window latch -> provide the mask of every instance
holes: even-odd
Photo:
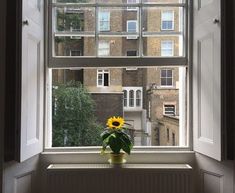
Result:
[[[28,20],[24,20],[22,23],[23,25],[27,25],[28,27],[29,23]]]
[[[219,24],[220,22],[220,20],[216,18],[213,20],[214,25],[215,24]]]

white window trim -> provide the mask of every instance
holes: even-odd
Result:
[[[52,33],[51,29],[47,27],[53,24],[50,19],[46,19],[45,24],[45,29],[50,33],[45,35],[46,39],[45,43],[49,45],[45,47],[45,53],[49,53],[45,63],[46,67],[46,72],[45,70],[46,78],[45,84],[47,92],[45,94],[45,103],[47,107],[45,108],[45,117],[49,116],[47,110],[51,108],[50,102],[48,99],[50,94],[51,68],[65,68],[68,62],[71,68],[84,68],[84,64],[87,67],[126,67],[126,58],[114,57],[110,58],[82,57],[78,59],[53,56]],[[178,163],[187,162],[194,162],[194,152],[192,151],[193,145],[191,125],[192,115],[187,116],[187,122],[190,123],[188,128],[189,134],[189,142],[187,146],[148,146],[149,147],[137,146],[134,147],[131,154],[133,158],[127,162],[130,163],[143,163],[143,157],[148,155],[148,161],[146,162],[172,163],[172,160],[179,160],[173,163],[180,162]],[[44,131],[44,145],[42,154],[44,161],[58,160],[66,160],[66,162],[86,163],[90,162],[99,163],[107,162],[106,158],[100,156],[100,152],[101,146],[91,147],[51,147],[48,140],[49,140],[50,132],[48,128],[50,123],[46,117]],[[192,63],[192,58],[188,58],[188,52],[185,52],[185,56],[170,58],[149,57],[129,58],[128,66],[142,67],[143,63],[150,67],[153,66],[158,66],[173,65],[184,66]],[[189,103],[188,107],[192,105],[192,90],[191,86],[188,93]],[[189,48],[188,44],[192,43],[192,38],[191,36],[184,42],[185,49]],[[51,0],[49,0],[48,6],[44,6],[49,9],[49,18],[53,16],[51,11],[52,5]],[[185,30],[188,26],[192,26],[192,24],[186,22]],[[188,4],[192,5],[186,0],[185,5],[179,4],[184,6]],[[186,17],[190,16],[186,10]],[[190,76],[187,81],[192,81]],[[189,108],[188,110],[189,114],[192,114]],[[187,35],[188,30],[184,31]],[[89,59],[89,63],[85,62]],[[188,68],[192,68],[190,64]],[[190,75],[190,69],[189,71],[189,77]]]
[[[161,56],[166,57],[170,57],[174,56],[174,41],[172,40],[162,40],[161,43]],[[165,56],[162,54],[163,50],[162,52],[163,48],[163,44],[166,43],[170,43],[171,41],[172,49],[172,53],[169,55],[165,55]]]
[[[126,90],[127,92],[127,106],[124,106],[124,111],[138,111],[143,109],[143,87],[122,87],[122,90]],[[136,104],[136,93],[139,89],[141,92],[141,99],[140,97],[141,102],[140,106],[137,107]],[[129,99],[130,101],[129,94],[129,93],[132,89],[134,93],[134,97],[133,99],[134,103],[132,107],[129,104]]]
[[[138,7],[127,7],[127,11],[137,11],[138,9]],[[130,0],[127,0],[127,4],[132,4],[134,3]],[[134,4],[135,3],[139,3],[139,0],[135,0]]]
[[[161,69],[160,70],[160,87],[163,88],[174,88],[174,74],[173,73],[174,73],[173,70],[174,69],[163,68]],[[172,85],[162,85],[161,80],[162,78],[166,78],[167,77],[162,77],[161,74],[162,69],[163,70],[171,70],[172,71]]]
[[[107,45],[108,49],[108,54],[107,55],[105,54],[106,55],[101,55],[98,49],[98,54],[100,56],[109,56],[110,54],[110,43],[108,41],[102,40],[100,41],[99,42],[98,48],[99,50],[102,43],[103,44]]]
[[[105,88],[110,86],[110,70],[97,69],[97,87],[105,87]],[[104,74],[108,74],[108,86],[104,86]],[[99,74],[103,75],[102,76],[102,85],[99,85],[99,78],[98,80]]]
[[[127,20],[126,25],[126,31],[130,33],[138,33],[138,28],[139,28],[137,20]],[[129,24],[130,23],[135,23],[136,28],[135,32],[129,32],[129,26],[128,28]],[[136,35],[129,35],[128,34],[127,39],[136,39],[139,37]]]
[[[174,115],[176,115],[176,104],[174,103],[169,103],[167,102],[163,104],[163,115],[169,116],[173,116],[172,115],[166,114],[165,113],[165,106],[168,105],[174,106],[174,112],[175,114]]]
[[[175,12],[172,10],[165,10],[161,11],[161,31],[171,31],[175,30],[175,21],[174,20],[175,16]],[[173,16],[172,24],[172,28],[170,29],[164,29],[163,26],[163,21],[167,21],[165,20],[163,20],[163,13],[165,12],[172,12],[172,18]],[[166,20],[169,21],[171,20]]]

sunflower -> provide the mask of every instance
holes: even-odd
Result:
[[[113,116],[115,117],[110,117],[107,121],[107,126],[111,129],[119,129],[123,127],[121,126],[123,126],[125,121],[124,120],[122,117],[117,117]]]

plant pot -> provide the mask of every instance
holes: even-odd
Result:
[[[126,163],[126,159],[124,159],[125,155],[125,153],[121,153],[117,154],[113,153],[111,153],[109,154],[110,158],[108,161],[110,164],[121,164]]]

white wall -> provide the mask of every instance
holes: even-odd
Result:
[[[3,193],[40,193],[39,189],[42,184],[38,181],[39,177],[39,165],[40,167],[39,159],[39,155],[37,155],[21,163],[15,162],[16,161],[9,162],[4,164],[4,170],[3,189]]]
[[[230,193],[234,192],[234,165],[233,161],[226,161],[220,162],[210,158],[197,153],[195,154],[196,168],[195,173],[195,177],[197,181],[195,188],[195,193]]]

